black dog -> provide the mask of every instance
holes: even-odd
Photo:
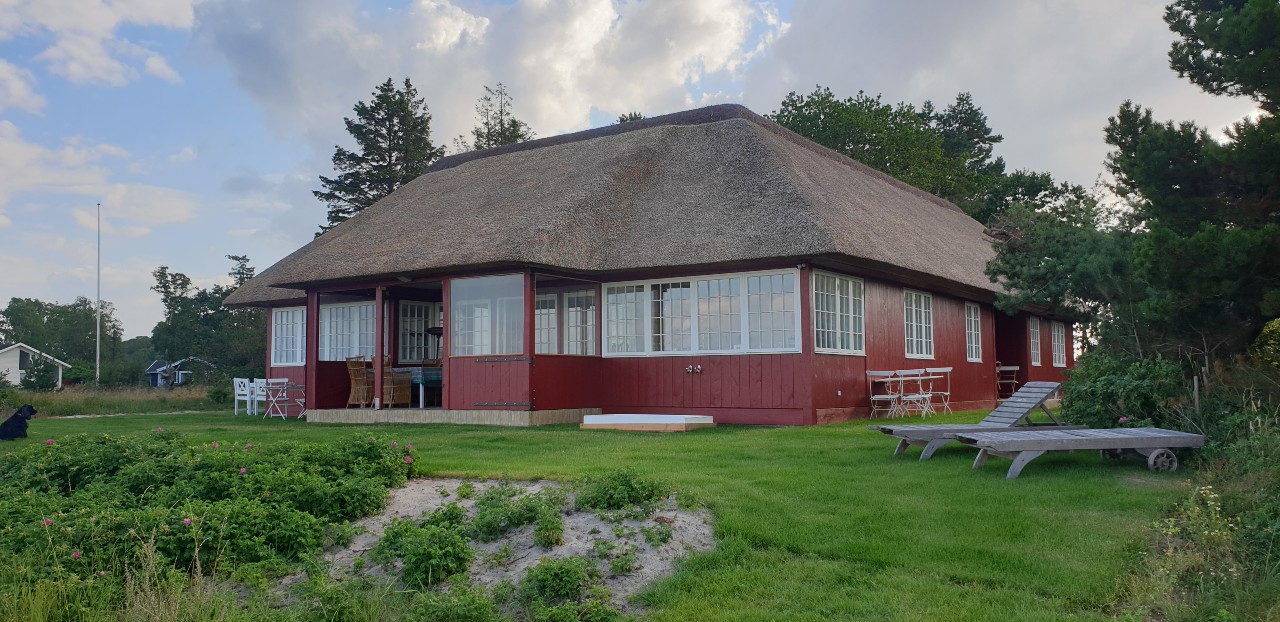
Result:
[[[19,438],[27,438],[28,421],[35,416],[37,412],[30,404],[22,406],[0,426],[0,440],[13,440]]]

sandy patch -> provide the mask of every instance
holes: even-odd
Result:
[[[489,587],[507,579],[518,585],[528,569],[543,559],[577,556],[596,560],[603,577],[602,585],[611,591],[617,605],[628,607],[628,598],[654,581],[671,573],[676,560],[690,552],[710,550],[714,544],[710,514],[704,510],[679,510],[673,497],[664,501],[655,515],[645,520],[626,519],[619,523],[607,522],[591,511],[570,511],[562,516],[564,523],[564,544],[547,549],[534,544],[532,524],[512,530],[494,542],[471,541],[477,555],[469,574],[473,583]],[[447,503],[457,503],[474,516],[474,499],[486,489],[497,484],[495,480],[470,480],[476,490],[470,499],[458,499],[457,488],[465,480],[449,478],[424,478],[410,481],[406,486],[391,491],[387,509],[381,514],[364,518],[357,522],[365,531],[355,537],[348,547],[331,549],[325,555],[335,575],[356,573],[354,561],[366,555],[376,544],[393,518],[418,519]],[[647,542],[641,529],[655,527],[662,523],[671,527],[672,539],[655,547]],[[609,559],[629,551],[635,555],[635,569],[625,574],[612,574]],[[557,486],[557,482],[542,480],[529,482],[511,482],[526,494]],[[378,575],[398,572],[397,568],[382,567],[367,559],[360,573]],[[571,493],[566,508],[573,508]],[[508,546],[510,555],[501,553]]]

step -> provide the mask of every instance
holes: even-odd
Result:
[[[585,415],[580,429],[604,429],[634,431],[669,432],[681,432],[704,428],[716,427],[712,416],[665,414],[609,414],[607,415]]]

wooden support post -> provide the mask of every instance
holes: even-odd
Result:
[[[308,410],[317,408],[318,376],[319,316],[319,292],[313,290],[307,292],[307,300],[304,315],[304,329],[303,333],[305,373],[305,405]]]
[[[382,408],[383,384],[384,379],[383,368],[384,342],[384,286],[375,286],[375,302],[374,306],[375,314],[375,332],[373,370],[374,378],[374,396],[372,401],[374,409]]]

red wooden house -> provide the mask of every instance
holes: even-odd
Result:
[[[524,424],[576,421],[591,413],[711,414],[720,423],[808,425],[864,416],[870,404],[866,371],[951,366],[953,408],[991,408],[996,400],[996,363],[1019,366],[1022,381],[1060,377],[1072,363],[1071,324],[1043,313],[1002,314],[992,307],[997,288],[982,272],[993,251],[983,226],[950,203],[802,138],[738,105],[717,106],[443,158],[422,176],[262,272],[227,298],[227,305],[269,307],[268,375],[303,383],[312,420],[481,422]],[[343,359],[358,354],[379,361],[385,353],[400,367],[440,359],[444,369],[439,409],[342,410],[350,391]],[[426,331],[432,325],[446,328],[438,340]]]

